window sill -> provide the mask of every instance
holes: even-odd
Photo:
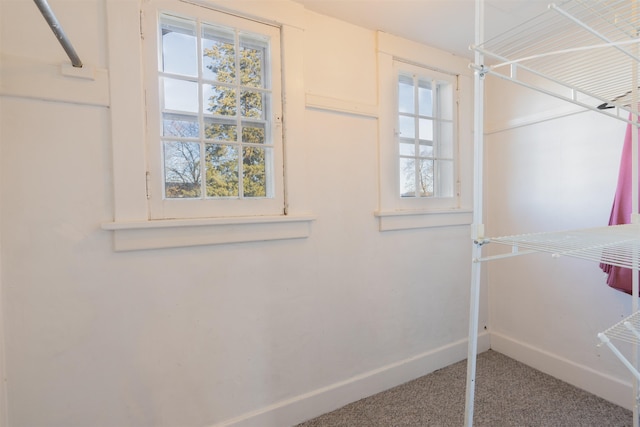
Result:
[[[307,215],[282,216],[238,217],[195,219],[135,221],[123,222],[119,221],[102,224],[102,229],[114,232],[114,251],[127,251],[235,243],[307,238],[310,234],[311,223],[315,218]]]
[[[470,225],[473,220],[473,211],[466,209],[451,209],[453,210],[431,211],[416,210],[396,211],[377,211],[373,214],[379,219],[379,231],[387,231],[452,226]]]

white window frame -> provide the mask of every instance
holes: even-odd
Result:
[[[149,154],[147,150],[145,85],[143,60],[142,27],[143,13],[160,4],[163,10],[180,11],[187,7],[206,11],[210,8],[281,27],[281,49],[288,54],[282,56],[282,70],[295,78],[284,80],[282,89],[286,99],[283,108],[284,141],[299,141],[304,136],[304,93],[299,89],[304,71],[303,54],[304,11],[284,3],[259,5],[237,2],[231,5],[227,2],[212,0],[207,2],[171,0],[149,0],[141,3],[116,0],[106,0],[110,94],[111,128],[112,139],[114,216],[112,220],[101,225],[103,229],[112,231],[114,235],[114,249],[118,251],[178,247],[242,242],[305,238],[309,236],[313,217],[310,213],[297,211],[295,206],[285,206],[286,212],[276,215],[216,216],[212,215],[187,219],[152,219],[147,196],[147,177]]]
[[[143,49],[145,53],[145,70],[148,150],[149,154],[149,173],[148,177],[150,212],[151,219],[179,219],[213,217],[224,217],[258,215],[281,215],[285,212],[283,151],[282,136],[282,115],[280,33],[279,27],[232,15],[227,13],[187,4],[180,4],[168,10],[152,7],[143,13]],[[272,150],[271,162],[267,162],[268,172],[272,181],[272,197],[254,198],[233,197],[227,198],[204,198],[196,199],[165,198],[163,156],[160,130],[162,126],[162,77],[167,74],[160,71],[158,65],[162,59],[159,47],[160,33],[160,19],[163,14],[196,22],[198,28],[204,24],[220,25],[234,31],[260,35],[269,39],[269,45],[267,78],[270,82],[270,101],[267,110],[268,149]],[[198,85],[205,82],[200,74],[194,78]]]
[[[434,172],[434,195],[426,197],[414,196],[403,196],[400,191],[400,177],[401,173],[399,169],[396,176],[398,183],[397,187],[399,192],[400,200],[399,204],[409,209],[426,204],[431,208],[439,207],[444,208],[458,207],[460,194],[459,189],[460,183],[458,169],[458,137],[457,133],[458,113],[457,102],[458,90],[457,75],[446,74],[394,59],[394,72],[396,76],[396,126],[394,132],[398,149],[400,145],[401,132],[399,121],[401,116],[412,117],[418,125],[420,116],[417,110],[412,113],[399,113],[399,97],[398,84],[401,76],[413,79],[414,86],[419,81],[430,81],[432,85],[432,91],[436,93],[433,98],[436,102],[433,107],[433,114],[432,119],[435,145],[433,154],[435,160],[441,157],[437,150],[440,122],[446,122],[440,116],[438,111],[444,102],[443,96],[436,87],[445,81],[452,89],[451,98],[446,101],[453,103],[451,121],[453,125],[453,151],[451,160],[453,161],[453,182],[451,182],[453,194],[449,196],[442,196],[438,194],[442,184],[436,172]],[[419,137],[417,128],[413,137],[414,141]],[[398,160],[403,157],[398,151],[397,156]],[[425,204],[424,199],[428,199]]]
[[[472,221],[472,133],[471,129],[472,117],[472,77],[468,67],[468,61],[429,47],[393,36],[379,31],[378,36],[379,122],[379,207],[375,214],[379,219],[379,227],[381,231],[448,226],[469,225]],[[455,156],[456,192],[455,197],[401,197],[399,190],[399,147],[397,135],[398,107],[398,76],[400,72],[415,73],[449,79],[457,85],[457,123],[455,127],[457,146]]]

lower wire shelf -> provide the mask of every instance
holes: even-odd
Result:
[[[640,373],[636,367],[623,355],[615,345],[612,340],[630,343],[635,345],[640,344],[640,311],[638,311],[617,323],[605,331],[598,334],[600,341],[608,347],[640,382]]]
[[[477,261],[483,261],[506,256],[515,256],[522,254],[539,252],[548,253],[555,257],[565,256],[582,259],[639,271],[640,267],[640,224],[626,224],[566,231],[525,234],[484,239],[481,243],[495,243],[512,247],[512,254],[491,256]],[[636,364],[630,362],[620,351],[616,346],[616,342],[624,342],[636,345],[640,345],[640,312],[639,310],[598,335],[601,343],[606,345],[640,382],[640,373]]]
[[[482,237],[474,240],[478,257],[473,260],[475,266],[489,260],[535,253],[547,253],[555,257],[569,257],[597,262],[602,265],[608,265],[640,271],[640,223],[615,225],[592,228],[553,232],[534,233],[499,237]],[[640,405],[640,396],[637,391],[640,375],[636,365],[630,362],[615,345],[615,341],[627,342],[636,345],[640,345],[640,310],[605,331],[598,334],[600,341],[612,351],[637,379],[634,388],[636,400]],[[467,390],[465,414],[465,426],[473,425],[473,410],[475,379],[475,360],[477,341],[477,310],[477,302],[470,312],[470,338],[467,377]],[[481,257],[480,248],[488,242],[511,247],[511,253]],[[472,291],[479,288],[479,269],[473,268]],[[640,422],[636,421],[636,409],[634,409],[634,426],[640,427]],[[633,310],[638,310],[635,304]]]

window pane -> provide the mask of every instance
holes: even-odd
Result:
[[[258,88],[266,87],[265,76],[266,65],[265,63],[267,42],[263,39],[256,36],[246,35],[240,35],[240,85]]]
[[[434,156],[433,143],[430,141],[424,141],[420,140],[419,143],[419,156],[422,157],[428,157],[432,158]]]
[[[438,175],[437,179],[438,183],[438,191],[436,196],[441,197],[454,197],[454,172],[453,161],[448,160],[444,161],[437,161],[438,171]]]
[[[414,159],[408,158],[400,158],[400,193],[401,197],[415,197],[415,163]]]
[[[267,193],[266,189],[267,187],[265,171],[265,149],[260,147],[244,147],[243,152],[243,170],[244,172],[243,187],[245,197],[265,197]]]
[[[439,148],[439,153],[438,157],[452,159],[454,156],[454,142],[453,127],[453,123],[449,122],[443,122],[440,126]]]
[[[219,85],[211,85],[205,84],[203,87],[203,105],[204,111],[210,112],[215,115],[224,116],[235,116],[237,112],[236,103],[236,90],[231,87]]]
[[[165,198],[195,198],[200,197],[200,145],[196,143],[172,142],[164,142],[164,149],[165,192]]]
[[[195,34],[195,24],[194,22],[164,15],[161,19],[162,45],[162,52],[161,71],[188,76],[197,76],[197,42]]]
[[[223,141],[237,141],[237,127],[234,122],[227,121],[219,119],[205,118],[204,122],[205,124],[205,138],[209,139],[213,139]]]
[[[433,121],[430,119],[419,119],[419,138],[423,140],[433,140]]]
[[[454,120],[454,89],[453,85],[447,82],[439,82],[438,87],[439,117],[443,120]]]
[[[415,120],[413,117],[401,116],[400,115],[399,120],[400,136],[404,138],[415,138]]]
[[[242,142],[257,144],[264,144],[266,135],[265,134],[266,131],[264,123],[251,123],[243,122],[242,127]]]
[[[196,117],[192,116],[163,113],[163,136],[169,136],[189,138],[199,138],[199,125]]]
[[[433,116],[433,106],[431,85],[430,82],[423,82],[421,81],[418,89],[419,103],[419,114],[426,116]]]
[[[164,110],[184,111],[187,112],[198,113],[198,88],[197,83],[188,81],[163,77],[164,96]]]
[[[226,29],[210,25],[202,25],[202,32],[203,66],[203,78],[225,83],[234,83],[236,76],[235,69],[236,63],[235,54],[235,36],[233,31]]]
[[[398,140],[400,191],[401,197],[454,197],[456,179],[454,172],[456,145],[454,138],[455,126],[455,84],[445,76],[437,77],[439,73],[424,70],[424,74],[415,67],[408,66],[397,74],[398,82]]]
[[[242,91],[240,100],[241,106],[241,113],[242,117],[254,118],[259,119],[264,119],[267,115],[265,110],[267,105],[266,94],[261,92],[247,91]]]
[[[425,159],[421,159],[419,162],[419,168],[418,175],[420,190],[419,197],[429,197],[433,196],[434,183],[433,164],[434,166],[433,160]]]
[[[399,154],[402,156],[415,156],[415,144],[414,140],[410,140],[402,139],[400,141],[399,150]]]
[[[414,88],[412,78],[405,76],[400,76],[399,79],[398,94],[398,98],[399,112],[412,114],[414,111],[415,102],[414,97]]]
[[[238,176],[239,171],[238,164],[238,150],[237,146],[218,144],[207,144],[205,149],[206,151],[206,185],[207,197],[239,197]]]

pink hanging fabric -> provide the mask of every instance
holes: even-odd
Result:
[[[632,205],[632,132],[633,126],[629,123],[627,128],[621,158],[618,182],[613,205],[609,221],[609,225],[629,224],[631,219]],[[612,288],[631,294],[632,292],[632,270],[606,264],[599,265],[603,271],[608,274],[607,283]]]

